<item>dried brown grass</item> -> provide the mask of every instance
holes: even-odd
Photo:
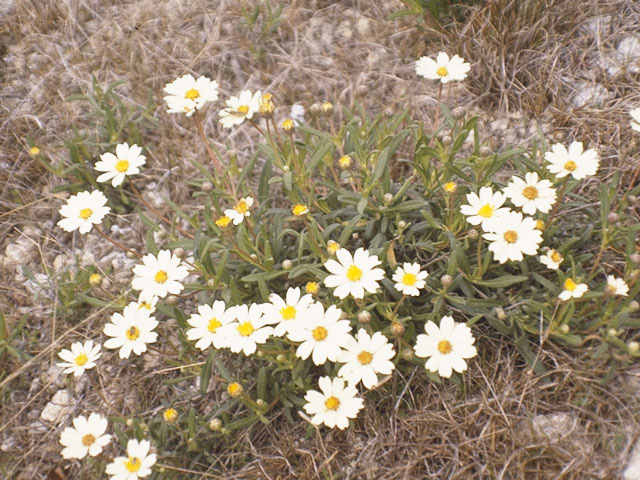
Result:
[[[59,203],[49,190],[58,183],[26,152],[25,139],[30,135],[52,162],[65,162],[63,143],[75,125],[92,140],[98,135],[84,107],[64,100],[71,94],[89,91],[91,74],[103,85],[118,79],[127,81],[117,90],[126,103],[144,105],[149,88],[160,102],[162,85],[183,73],[206,74],[220,82],[224,96],[245,87],[273,91],[280,105],[329,99],[341,108],[352,104],[361,85],[368,89],[363,101],[373,112],[410,105],[415,116],[428,118],[437,90],[413,77],[413,60],[444,48],[475,62],[469,83],[448,93],[448,105],[474,105],[489,117],[518,112],[550,125],[551,134],[601,145],[612,167],[634,151],[626,124],[628,107],[638,103],[638,77],[627,73],[610,78],[598,66],[598,59],[640,25],[639,7],[630,0],[568,2],[563,0],[530,1],[496,0],[469,9],[466,23],[448,26],[448,33],[423,35],[409,19],[394,23],[385,19],[401,2],[327,1],[297,0],[287,4],[279,30],[266,37],[242,20],[241,3],[233,1],[120,1],[111,6],[99,0],[65,1],[16,0],[0,21],[0,43],[4,64],[0,76],[0,245],[10,244],[27,226],[42,225],[35,256],[27,263],[35,272],[51,265],[57,254],[72,255],[75,246],[53,226],[53,205]],[[615,478],[637,434],[638,410],[634,402],[637,392],[626,388],[621,377],[605,387],[598,383],[606,371],[585,353],[574,357],[546,345],[540,354],[550,373],[532,376],[506,341],[488,332],[478,340],[482,355],[464,378],[464,393],[451,383],[437,386],[427,381],[420,370],[406,371],[371,396],[366,410],[350,432],[321,431],[305,440],[303,422],[291,426],[280,413],[269,426],[257,426],[218,449],[216,470],[227,478],[472,479]],[[103,319],[59,318],[55,296],[35,298],[16,281],[13,269],[5,268],[0,279],[0,307],[14,326],[22,313],[28,312],[27,332],[16,345],[37,358],[2,390],[0,445],[11,436],[15,445],[0,454],[0,473],[7,478],[40,479],[61,463],[57,441],[62,425],[37,434],[32,424],[56,388],[45,374],[62,342],[94,336]],[[179,406],[192,405],[203,413],[218,400],[217,392],[203,400],[161,383],[176,372],[146,376],[117,362],[94,378],[98,386],[86,385],[79,391],[75,414],[105,409],[104,396],[119,415],[143,416],[157,413],[162,399],[179,398]],[[159,132],[146,137],[154,153],[144,177],[157,181],[176,158],[206,156],[189,121],[165,115],[158,106]],[[245,159],[253,150],[255,139],[246,128],[221,137],[214,110],[208,112],[204,128],[222,151],[232,147]],[[554,442],[532,431],[531,422],[537,415],[566,413],[576,422],[567,436]],[[612,93],[601,107],[572,108],[567,100],[575,93],[575,81],[598,82]],[[196,175],[178,161],[171,196],[186,203],[191,193],[185,182]],[[583,22],[603,15],[611,17],[610,27],[584,35]],[[69,478],[91,478],[88,468],[73,464]],[[198,478],[184,471],[170,471],[174,478]],[[180,469],[206,471],[206,466],[184,464]],[[4,372],[21,367],[14,362],[0,366]]]

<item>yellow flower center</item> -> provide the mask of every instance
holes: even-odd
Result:
[[[237,112],[240,114],[245,115],[249,112],[249,106],[245,105],[242,105],[237,108]]]
[[[151,310],[152,306],[149,302],[145,301],[144,301],[139,304],[139,310],[143,308],[148,309],[146,310]]]
[[[249,336],[253,333],[254,329],[253,325],[248,321],[245,322],[237,326],[237,329],[240,335],[244,337],[248,337]]]
[[[243,200],[242,200],[238,202],[238,203],[235,207],[236,212],[237,212],[240,214],[244,214],[248,211],[248,207],[246,202]]]
[[[34,146],[30,148],[30,154],[34,156],[39,154],[40,153],[40,149],[38,147]]]
[[[440,353],[444,355],[449,353],[452,351],[452,347],[451,343],[447,340],[441,340],[438,344],[437,348]]]
[[[135,457],[129,457],[127,461],[125,463],[125,467],[127,471],[133,473],[133,472],[137,472],[141,467],[141,462],[139,458]]]
[[[361,351],[357,356],[357,358],[360,364],[365,365],[367,365],[372,362],[373,356],[370,352],[366,351]]]
[[[438,68],[436,72],[438,76],[444,77],[448,75],[448,71],[446,67],[442,66]]]
[[[286,306],[280,310],[280,314],[281,314],[283,320],[290,320],[294,319],[296,315],[296,311],[295,307],[291,306]]]
[[[490,204],[486,204],[479,209],[478,214],[480,216],[484,218],[491,218],[493,215],[494,210],[493,208]]]
[[[334,410],[334,411],[338,409],[340,405],[340,401],[337,397],[333,396],[330,396],[325,402],[325,406],[327,410]]]
[[[216,225],[223,228],[228,226],[230,224],[231,220],[229,217],[225,216],[218,218],[215,223],[216,223]]]
[[[338,160],[340,168],[344,169],[348,169],[351,165],[352,161],[351,157],[347,155],[344,155]]]
[[[209,320],[207,330],[211,333],[215,333],[216,330],[222,325],[220,321],[216,318],[213,318]]]
[[[321,326],[317,326],[312,332],[312,335],[315,341],[322,341],[326,339],[328,335],[328,332],[326,328]]]
[[[82,437],[82,444],[87,447],[91,445],[95,442],[95,438],[94,436],[90,434],[87,434]]]
[[[82,366],[86,364],[88,360],[88,356],[84,353],[82,353],[75,358],[75,364],[78,366]]]
[[[529,200],[533,200],[537,198],[538,196],[538,191],[536,187],[530,186],[528,186],[523,189],[523,196]]]
[[[154,278],[155,280],[155,282],[162,284],[166,282],[168,278],[167,272],[166,272],[163,270],[159,270],[156,274]]]
[[[552,251],[550,257],[555,263],[559,263],[561,262],[563,258],[557,251],[553,250]]]
[[[123,173],[127,171],[129,167],[129,162],[126,160],[118,160],[116,163],[115,169],[119,172]]]
[[[186,99],[195,100],[195,99],[200,97],[200,94],[198,90],[196,89],[190,89],[185,93],[185,97]]]
[[[504,233],[504,239],[509,243],[515,243],[518,239],[518,233],[512,230],[509,230]]]
[[[448,182],[443,187],[446,192],[451,193],[455,192],[457,188],[457,184],[454,182]]]
[[[317,293],[319,289],[319,285],[315,282],[307,282],[305,289],[307,293],[313,294]]]
[[[356,265],[352,265],[348,267],[346,274],[347,279],[352,282],[356,282],[360,280],[362,276],[362,270],[358,267]]]
[[[134,326],[131,326],[126,332],[126,338],[131,341],[135,341],[139,336],[140,332],[138,328]]]
[[[79,216],[81,219],[86,220],[92,215],[93,211],[89,208],[85,208],[80,211]]]
[[[575,162],[571,160],[569,160],[564,164],[564,168],[567,170],[572,172],[576,170],[577,166]]]
[[[577,286],[577,285],[571,278],[567,278],[564,283],[564,286],[565,290],[572,291],[574,291]]]
[[[412,286],[415,284],[416,280],[416,275],[415,275],[411,273],[405,273],[403,277],[402,281],[405,285]]]
[[[300,216],[308,212],[308,207],[304,205],[300,204],[299,204],[292,206],[292,213],[297,216]]]
[[[536,229],[543,231],[544,230],[546,226],[544,221],[540,219],[539,218],[536,222]]]

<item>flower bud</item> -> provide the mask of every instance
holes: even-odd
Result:
[[[356,95],[362,97],[366,95],[369,92],[370,88],[369,86],[362,84],[363,85],[359,85],[356,89]]]
[[[209,422],[208,426],[211,431],[218,431],[220,430],[222,426],[222,422],[221,420],[217,418],[212,418]]]
[[[292,269],[293,265],[293,262],[289,259],[285,259],[282,263],[282,267],[284,270],[288,270]]]
[[[131,259],[135,259],[136,257],[135,253],[133,251],[127,250],[126,254],[127,258]]]
[[[317,116],[319,115],[321,111],[321,107],[320,104],[316,103],[315,103],[311,105],[309,109],[309,113],[313,116]]]
[[[94,287],[98,287],[101,286],[103,279],[101,275],[97,273],[96,273],[89,275],[89,282],[90,286]]]
[[[284,165],[283,167],[283,171],[286,172],[290,171],[290,167],[288,165]]]
[[[321,106],[321,111],[324,116],[330,116],[333,112],[333,106],[331,102],[323,102]]]
[[[449,182],[448,182],[443,185],[443,189],[448,193],[455,193],[457,189],[457,185],[455,182],[451,181]]]
[[[491,154],[492,150],[489,146],[483,145],[481,147],[480,145],[479,151],[480,155],[485,156],[487,156]]]
[[[501,321],[502,321],[506,320],[507,316],[503,308],[501,307],[496,307],[495,310],[497,318]]]
[[[236,398],[242,395],[244,391],[243,387],[240,383],[236,382],[234,382],[229,384],[227,388],[227,392],[232,398]]]
[[[401,354],[403,359],[407,361],[409,361],[413,360],[414,356],[414,352],[413,348],[405,348],[402,352]]]
[[[567,334],[569,333],[570,329],[569,325],[567,324],[562,324],[559,328],[559,332],[566,335]]]
[[[213,186],[211,182],[205,181],[201,186],[201,190],[206,193],[208,193],[212,191],[213,190]]]
[[[383,112],[384,115],[389,118],[392,117],[395,113],[394,109],[390,107],[387,107]]]
[[[633,204],[637,203],[638,199],[638,197],[634,195],[630,195],[627,197],[629,202]]]
[[[546,226],[545,222],[541,219],[538,219],[537,221],[536,219],[536,224],[535,228],[543,232],[546,227]]]
[[[34,146],[30,148],[29,152],[31,156],[36,156],[40,153],[40,149],[36,146]]]
[[[629,353],[633,355],[638,354],[638,353],[640,350],[640,345],[639,343],[635,341],[630,341],[632,342],[629,342],[627,346],[628,346]]]
[[[630,302],[629,306],[629,310],[632,312],[635,312],[639,310],[640,309],[640,305],[637,301],[633,300],[635,301]]]
[[[214,288],[216,284],[216,280],[212,278],[208,280],[207,281],[207,286],[210,288]]]
[[[640,265],[640,253],[633,253],[630,257],[631,260],[634,264],[639,265]]]
[[[383,201],[384,205],[389,205],[392,203],[393,199],[393,194],[389,193],[385,193],[383,197]]]
[[[391,325],[391,332],[394,337],[399,337],[403,336],[406,330],[405,326],[400,323],[401,322],[393,321]]]
[[[362,310],[364,311],[359,312],[357,316],[358,321],[363,324],[368,324],[370,323],[372,318],[372,314],[368,311],[366,310]]]
[[[340,246],[338,242],[331,240],[329,240],[327,244],[327,249],[329,253],[329,254],[334,255],[339,248],[340,250]]]
[[[615,337],[618,335],[618,331],[614,328],[610,328],[609,330],[608,328],[607,334],[608,336]]]
[[[169,295],[166,300],[166,304],[169,306],[174,307],[179,304],[179,299],[178,297],[174,295]]]
[[[176,422],[178,417],[178,411],[172,408],[169,408],[163,412],[163,417],[166,422],[172,424]]]
[[[293,121],[291,119],[287,119],[282,122],[282,126],[283,130],[287,133],[291,133],[295,130],[295,126]]]
[[[134,420],[132,418],[128,418],[126,421],[127,428],[128,427],[132,427],[134,424]]]
[[[444,287],[448,287],[451,286],[454,280],[452,276],[447,274],[443,275],[442,275],[440,279],[441,283]]]
[[[441,141],[444,146],[449,146],[452,142],[452,137],[448,135],[444,135],[446,136],[443,136]]]
[[[319,286],[317,282],[307,282],[306,286],[305,284],[305,289],[306,293],[312,294],[316,294],[319,290]]]
[[[257,258],[257,254],[253,253],[248,256],[253,260],[256,261],[258,257]]]
[[[397,225],[398,229],[402,230],[407,227],[407,222],[403,220],[400,220]]]
[[[185,253],[184,249],[179,247],[175,249],[174,249],[173,253],[176,257],[181,258],[183,258]]]
[[[276,361],[280,363],[285,361],[286,359],[285,355],[283,354],[278,354],[276,357]]]
[[[614,224],[618,222],[620,219],[619,215],[618,214],[614,212],[610,212],[607,216],[607,219],[608,223]]]
[[[469,229],[467,233],[468,237],[472,240],[474,240],[478,239],[479,235],[479,233],[476,229],[472,228],[470,229]]]
[[[352,159],[349,155],[345,155],[341,157],[338,161],[340,168],[344,170],[349,169],[352,163]]]
[[[256,401],[256,405],[261,409],[266,409],[267,405],[265,401],[262,399],[257,399]]]

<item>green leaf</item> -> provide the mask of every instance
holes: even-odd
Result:
[[[514,284],[524,282],[530,279],[529,277],[520,275],[521,276],[516,276],[507,274],[497,278],[488,280],[475,280],[471,278],[467,279],[473,283],[477,285],[492,288],[501,288],[510,286]]]

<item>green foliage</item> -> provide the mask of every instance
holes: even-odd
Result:
[[[419,26],[423,27],[427,18],[431,19],[438,24],[442,25],[455,18],[459,13],[459,7],[463,5],[473,5],[483,3],[477,0],[401,0],[406,8],[393,13],[389,19],[394,19],[409,16],[413,16],[417,17],[416,22]]]

